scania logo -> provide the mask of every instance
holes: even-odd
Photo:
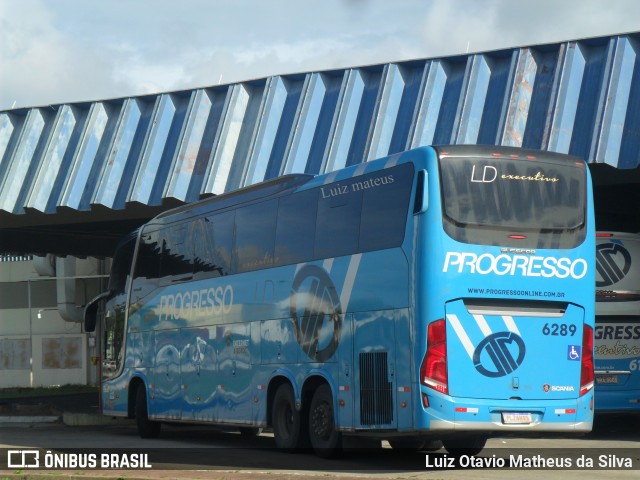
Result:
[[[606,243],[596,246],[596,270],[597,274],[596,283],[596,287],[605,287],[616,283],[623,279],[629,272],[631,265],[631,256],[627,249],[620,244],[616,243]]]
[[[491,335],[482,340],[475,350],[473,356],[473,362],[476,369],[483,375],[494,378],[504,376],[513,372],[522,364],[525,355],[526,349],[524,342],[520,336],[512,332],[499,332]]]
[[[314,265],[308,265],[301,268],[294,279],[290,301],[290,312],[294,326],[297,340],[305,354],[313,360],[320,362],[328,360],[335,352],[340,341],[342,321],[342,314],[339,296],[329,274],[323,269]]]

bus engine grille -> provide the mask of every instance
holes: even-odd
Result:
[[[359,353],[360,391],[360,416],[362,425],[378,425],[391,424],[393,420],[393,408],[392,385],[388,378],[387,352]]]

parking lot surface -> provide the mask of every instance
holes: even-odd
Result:
[[[290,454],[275,450],[272,436],[268,433],[252,438],[244,437],[235,432],[223,432],[203,427],[181,426],[165,426],[160,439],[140,440],[132,422],[117,425],[72,427],[61,424],[4,424],[0,431],[0,446],[5,456],[9,450],[39,450],[41,466],[46,452],[60,462],[87,461],[93,454],[94,464],[82,469],[69,470],[57,468],[51,469],[7,468],[6,458],[2,459],[4,467],[2,478],[58,478],[62,475],[71,478],[134,478],[237,479],[289,476],[294,479],[339,477],[345,480],[352,478],[452,479],[515,478],[524,479],[562,476],[567,479],[604,478],[638,478],[640,462],[640,426],[637,418],[621,416],[597,418],[595,431],[585,436],[579,437],[537,435],[533,437],[506,436],[490,439],[484,452],[478,458],[456,459],[443,450],[432,452],[400,452],[392,450],[384,441],[383,448],[349,451],[337,459],[322,459],[309,452]],[[101,455],[113,455],[114,467],[130,467],[146,453],[145,461],[153,468],[129,468],[99,469]],[[580,458],[592,461],[595,468],[579,464]],[[550,471],[551,461],[560,467]],[[629,459],[633,466],[628,468]]]

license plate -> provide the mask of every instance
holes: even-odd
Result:
[[[532,422],[532,418],[531,413],[513,412],[502,412],[502,418],[503,424],[529,424]]]
[[[618,382],[618,375],[597,375],[596,378],[596,384],[617,384]]]

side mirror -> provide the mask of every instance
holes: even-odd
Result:
[[[100,294],[94,298],[86,305],[84,313],[84,326],[85,332],[94,332],[97,320],[97,313],[100,302],[107,299],[112,295],[112,291],[109,290]]]
[[[414,207],[413,213],[418,214],[426,212],[428,209],[429,202],[428,187],[428,173],[425,169],[418,172],[417,177],[416,191]]]

